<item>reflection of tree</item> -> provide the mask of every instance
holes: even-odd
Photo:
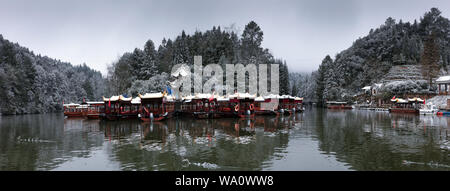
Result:
[[[363,111],[332,112],[319,109],[314,113],[315,119],[316,131],[319,142],[319,149],[327,153],[336,153],[337,160],[348,162],[355,170],[405,170],[412,169],[412,166],[403,165],[405,161],[425,161],[425,163],[433,161],[443,164],[449,164],[450,162],[446,157],[448,153],[443,152],[439,150],[438,141],[435,140],[436,136],[424,135],[421,131],[419,116],[413,115],[392,115],[388,113],[379,113]],[[414,166],[414,169],[431,169],[426,165]],[[433,132],[440,132],[437,128]]]

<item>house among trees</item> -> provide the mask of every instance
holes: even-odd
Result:
[[[438,89],[439,95],[449,95],[450,87],[450,76],[443,76],[439,77],[436,81],[437,86],[438,84]]]

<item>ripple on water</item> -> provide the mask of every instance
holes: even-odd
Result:
[[[143,144],[142,149],[149,151],[162,151],[162,148],[161,143],[152,143],[144,145]]]

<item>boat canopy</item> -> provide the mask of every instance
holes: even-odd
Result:
[[[85,102],[89,105],[102,105],[105,103],[102,101],[94,101],[90,102]]]
[[[132,105],[133,104],[140,104],[141,102],[141,98],[139,97],[137,97],[131,100]]]
[[[132,97],[127,98],[122,95],[119,95],[119,99],[120,101],[131,102],[132,98]]]
[[[69,104],[65,104],[62,106],[67,107],[76,107],[81,105],[79,104],[71,103]]]
[[[105,102],[112,101],[118,101],[119,100],[119,96],[113,96],[109,98],[107,98],[103,97],[103,101]]]
[[[255,97],[255,101],[259,102],[263,102],[266,100],[262,97],[260,96],[256,98]]]
[[[147,93],[144,95],[138,94],[138,98],[139,97],[142,99],[149,99],[158,98],[162,98],[164,95],[160,92],[156,93]]]
[[[217,101],[229,101],[230,99],[230,98],[222,96],[221,96],[217,98]]]
[[[295,97],[294,100],[297,101],[302,101],[304,99],[301,97]]]

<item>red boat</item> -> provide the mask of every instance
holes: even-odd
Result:
[[[105,107],[104,113],[101,113],[100,116],[102,119],[113,120],[125,119],[136,118],[138,114],[138,110],[137,108],[132,106],[131,102],[132,98],[125,98],[124,96],[120,95],[118,96],[113,96],[109,98],[103,98],[104,103]]]
[[[87,115],[88,109],[87,105],[85,104],[80,105],[80,104],[71,103],[69,104],[65,104],[63,105],[64,109],[64,116],[71,117],[69,118],[80,117],[84,117]]]
[[[217,104],[218,106],[215,115],[216,118],[222,117],[225,118],[232,117],[236,117],[236,116],[234,112],[234,104],[229,101],[231,100],[227,97],[220,97],[215,100],[217,100]]]
[[[270,97],[262,98],[264,97],[258,97],[256,98],[255,99],[255,114],[258,115],[278,115],[279,113],[277,112],[278,104],[278,99],[273,99]]]
[[[236,115],[242,118],[249,117],[254,117],[255,115],[255,95],[251,95],[247,93],[243,94],[239,93],[235,93],[234,95],[230,95],[229,98],[234,110],[235,115]]]
[[[303,112],[304,108],[303,107],[303,98],[297,97],[295,97],[294,100],[294,112]]]
[[[174,109],[174,100],[173,96],[167,96],[166,94],[158,93],[147,93],[144,95],[139,94],[139,96],[141,100],[141,107],[142,107],[139,114],[139,119],[145,122],[154,121],[159,121],[170,118],[174,115],[175,110]]]
[[[288,95],[284,95],[279,97],[279,109],[281,113],[288,114],[293,114],[291,113],[295,112],[293,108],[295,108],[294,99],[294,97]]]
[[[101,113],[104,113],[105,106],[104,102],[87,102],[88,107],[87,114],[87,118],[90,119],[99,119]]]

